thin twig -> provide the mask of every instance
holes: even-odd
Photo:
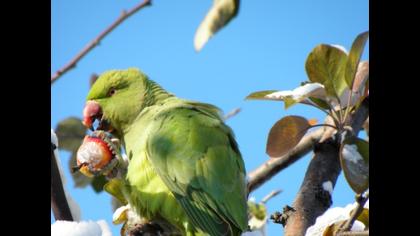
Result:
[[[56,72],[51,78],[51,84],[52,84],[65,73],[71,69],[75,67],[78,62],[79,61],[96,46],[99,45],[100,41],[105,37],[119,25],[125,20],[135,13],[141,9],[146,6],[151,5],[151,0],[145,0],[141,3],[140,3],[128,11],[124,10],[120,16],[107,28],[101,33],[92,41],[67,64]]]
[[[93,73],[90,78],[89,83],[89,87],[93,87],[91,86],[95,83],[99,76],[95,73]]]
[[[224,121],[225,121],[229,119],[238,114],[241,110],[241,108],[236,108],[232,110],[223,117]]]
[[[54,216],[56,220],[60,220],[73,221],[73,219],[69,205],[67,201],[63,187],[62,181],[60,175],[57,162],[54,153],[55,145],[51,143],[51,207],[53,211]]]
[[[274,190],[271,192],[263,198],[261,202],[262,204],[266,204],[270,199],[276,196],[283,191],[281,190]]]
[[[355,209],[352,213],[350,217],[346,222],[342,229],[339,231],[344,232],[349,231],[352,227],[358,216],[363,212],[364,206],[367,201],[369,197],[369,193],[366,193],[366,196],[359,195],[361,196],[357,197],[357,205]]]

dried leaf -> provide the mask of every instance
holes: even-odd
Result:
[[[239,0],[214,0],[213,5],[198,28],[195,35],[194,42],[194,46],[196,51],[200,51],[210,38],[223,27],[227,25],[233,17],[235,17],[238,11],[239,7]]]
[[[287,116],[276,122],[269,132],[267,144],[266,149],[267,154],[271,157],[280,157],[287,153],[298,144],[301,139],[305,134],[310,125],[307,120],[303,117],[297,116]]]

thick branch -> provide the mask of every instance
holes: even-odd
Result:
[[[324,143],[319,144],[314,151],[314,156],[310,163],[305,175],[304,180],[293,204],[293,207],[296,211],[288,217],[288,220],[285,227],[285,236],[294,236],[305,235],[306,229],[315,222],[315,219],[329,208],[332,202],[331,194],[323,188],[323,183],[330,181],[333,187],[341,170],[339,159],[338,157],[339,147],[338,143],[328,138]]]
[[[128,11],[123,11],[119,18],[115,21],[107,28],[102,32],[93,40],[67,64],[56,72],[51,78],[51,84],[57,80],[59,78],[65,73],[71,69],[75,67],[78,62],[79,61],[96,46],[99,45],[100,41],[104,38],[125,20],[135,13],[141,9],[146,6],[151,5],[151,0],[145,0],[141,3],[140,3]]]
[[[73,221],[73,218],[71,214],[70,208],[67,201],[63,187],[62,181],[60,175],[57,162],[54,153],[55,145],[51,144],[51,207],[53,211],[54,216],[56,220],[60,220]]]
[[[308,134],[304,137],[302,139],[296,147],[287,154],[283,156],[278,158],[274,158],[270,159],[260,166],[254,170],[248,173],[248,187],[249,193],[253,191],[269,180],[275,175],[281,171],[301,158],[308,153],[313,149],[313,145],[321,138],[324,132],[324,129],[319,129],[315,131]]]
[[[310,163],[306,172],[304,180],[292,206],[296,211],[289,217],[285,227],[285,236],[296,236],[305,235],[307,228],[315,223],[316,218],[327,210],[332,203],[331,196],[327,189],[324,188],[324,184],[329,180],[334,187],[341,170],[339,159],[339,143],[337,143],[338,138],[334,140],[330,138],[324,142],[317,145],[314,151],[314,156]],[[354,134],[357,135],[368,115],[369,111],[369,99],[367,97],[352,117],[352,124],[351,124]]]

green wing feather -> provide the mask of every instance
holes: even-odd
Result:
[[[170,109],[158,115],[154,120],[147,143],[147,154],[157,172],[164,182],[174,195],[189,217],[194,226],[211,235],[239,235],[243,231],[247,231],[247,212],[245,174],[244,164],[230,128],[226,126],[215,112],[203,106],[187,106]]]

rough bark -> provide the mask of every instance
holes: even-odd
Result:
[[[341,171],[341,167],[339,161],[339,147],[338,138],[334,139],[331,138],[315,146],[314,152],[314,156],[310,163],[306,172],[304,180],[296,197],[293,206],[294,212],[290,214],[285,225],[285,236],[296,236],[305,235],[307,228],[315,223],[317,217],[321,215],[329,208],[332,203],[331,195],[323,187],[323,183],[327,181],[331,181],[332,185],[335,186],[336,181]],[[369,97],[366,97],[351,118],[351,125],[354,135],[357,135],[369,114]]]

